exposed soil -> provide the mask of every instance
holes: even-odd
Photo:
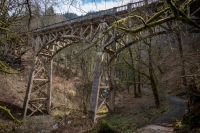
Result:
[[[181,120],[181,119],[187,108],[186,103],[184,103],[184,100],[177,97],[170,97],[171,100],[174,104],[174,109],[165,115],[162,116],[158,118],[153,121],[148,125],[147,125],[142,128],[137,130],[137,133],[173,133],[174,131],[173,124],[175,119],[180,120]]]

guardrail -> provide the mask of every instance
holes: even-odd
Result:
[[[77,18],[72,19],[68,20],[53,24],[54,25],[49,25],[44,27],[32,30],[32,32],[38,32],[48,29],[59,27],[65,25],[71,24],[76,22],[80,22],[84,20],[96,18],[101,17],[105,15],[113,14],[118,13],[122,11],[128,10],[132,10],[132,9],[144,6],[145,4],[149,4],[154,3],[160,0],[132,0],[131,1],[131,3],[129,3],[126,5],[121,6],[101,11],[100,11],[86,15],[77,17]],[[138,2],[135,2],[136,1]]]

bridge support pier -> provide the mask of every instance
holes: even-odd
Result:
[[[48,113],[50,113],[51,103],[52,84],[52,77],[53,61],[51,58],[38,55],[40,56],[36,56],[34,61],[30,75],[28,84],[25,96],[23,108],[24,110],[24,117],[28,116],[32,116],[33,114],[38,113],[44,114],[45,112],[43,111],[47,110]]]
[[[36,59],[34,59],[34,62],[32,66],[29,78],[29,82],[28,83],[26,92],[24,100],[23,108],[24,112],[23,117],[26,117],[27,113],[27,110],[30,97],[31,93],[31,91],[33,83],[34,72],[35,62]]]
[[[95,123],[96,118],[97,108],[99,95],[100,83],[102,71],[101,68],[102,70],[101,66],[103,61],[103,52],[97,52],[96,64],[95,68],[93,81],[91,95],[90,100],[90,104],[89,108],[88,117],[89,121],[93,123],[94,121]]]
[[[99,35],[100,41],[98,46],[97,47],[96,63],[94,73],[92,88],[90,99],[90,102],[88,114],[88,118],[89,122],[93,123],[94,121],[95,123],[96,118],[96,114],[98,110],[98,108],[97,110],[99,96],[100,84],[102,72],[102,64],[104,56],[103,47],[105,40],[103,39],[105,39],[103,35],[103,30],[105,29],[106,23],[104,22],[100,24],[100,31]]]

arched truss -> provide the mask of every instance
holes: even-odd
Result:
[[[32,43],[32,47],[34,51],[34,62],[32,68],[24,102],[24,116],[30,116],[37,112],[44,113],[44,110],[50,111],[51,105],[52,82],[52,59],[58,52],[67,47],[80,42],[84,45],[85,42],[91,46],[96,44],[97,48],[97,51],[103,51],[104,46],[110,44],[115,41],[117,32],[113,30],[105,33],[105,28],[109,26],[107,24],[103,19],[97,24],[82,25],[71,28],[67,28],[58,30],[59,29],[54,29],[50,31],[34,34],[34,33],[30,35],[30,39]],[[31,112],[27,112],[28,109]]]

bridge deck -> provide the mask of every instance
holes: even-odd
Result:
[[[71,27],[71,25],[76,26],[80,24],[82,25],[86,24],[87,25],[91,23],[94,23],[98,21],[98,22],[102,20],[101,18],[104,18],[109,16],[113,18],[113,15],[122,16],[125,14],[126,14],[131,10],[144,6],[145,4],[151,4],[160,1],[158,0],[149,0],[147,1],[149,2],[145,3],[145,1],[144,0],[140,1],[117,7],[116,7],[109,9],[105,10],[90,14],[83,16],[78,17],[70,20],[64,21],[43,27],[41,28],[35,29],[30,32],[35,33],[43,32],[60,28],[65,27]]]

